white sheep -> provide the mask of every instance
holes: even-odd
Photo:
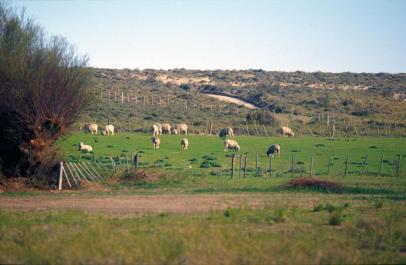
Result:
[[[222,138],[228,137],[229,138],[234,138],[234,136],[233,129],[230,127],[226,128],[224,128],[220,130],[219,135]]]
[[[181,144],[182,150],[187,150],[188,148],[189,143],[188,139],[184,138],[183,138],[180,143]]]
[[[173,130],[172,128],[172,132],[174,135],[178,135],[179,134],[179,130],[175,128]]]
[[[163,123],[165,124],[162,124],[162,132],[164,132],[170,134],[171,134],[171,125],[167,123]]]
[[[85,132],[91,132],[91,134],[97,134],[98,132],[98,125],[96,124],[86,124],[84,128],[85,130]]]
[[[152,130],[152,135],[155,136],[159,135],[159,127],[155,124],[153,124],[151,128]]]
[[[161,140],[159,139],[161,138],[159,138],[155,136],[156,137],[152,137],[151,139],[154,147],[154,149],[159,149]]]
[[[79,145],[79,150],[82,151],[92,152],[93,151],[92,146],[83,144],[83,142],[80,142]]]
[[[114,126],[112,125],[106,125],[104,129],[102,131],[102,135],[114,135]]]
[[[158,132],[159,134],[157,135],[162,135],[162,124],[159,123],[155,123],[154,122],[153,127],[154,125],[158,127]]]
[[[281,134],[284,136],[292,136],[293,138],[294,134],[294,133],[292,129],[288,127],[284,126],[280,128]]]
[[[226,139],[224,142],[224,151],[226,151],[230,149],[230,150],[234,150],[238,152],[240,149],[240,147],[237,141],[229,139]]]
[[[186,124],[184,123],[180,123],[182,124],[177,124],[175,127],[175,131],[176,129],[179,134],[185,133],[183,134],[187,135],[187,131],[188,129]],[[175,134],[177,134],[176,132]]]
[[[281,148],[279,144],[272,144],[268,149],[266,153],[268,157],[272,156],[272,157],[277,154],[280,158],[281,151]]]

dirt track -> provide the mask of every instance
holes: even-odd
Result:
[[[159,213],[163,212],[184,213],[202,212],[207,211],[224,209],[230,207],[242,207],[246,206],[253,207],[258,207],[263,205],[270,196],[258,195],[163,195],[135,195],[113,196],[109,195],[101,197],[74,196],[70,194],[61,197],[45,196],[19,197],[0,197],[0,208],[19,210],[81,209],[93,212],[101,212],[125,214]]]

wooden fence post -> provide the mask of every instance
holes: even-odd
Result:
[[[291,177],[293,177],[295,170],[294,156],[292,153],[291,158],[291,170],[290,168],[291,173]]]
[[[139,157],[138,153],[134,155],[133,160],[133,164],[135,167],[135,169],[138,169],[139,167]]]
[[[329,156],[329,158],[327,168],[327,174],[328,176],[330,172],[331,162],[331,156]]]
[[[231,179],[233,179],[235,171],[235,154],[232,154],[231,163]]]
[[[348,172],[349,157],[348,154],[345,162],[345,167],[344,176],[347,176]]]
[[[311,177],[313,173],[313,165],[314,159],[313,161],[313,156],[311,156],[310,166],[309,175]]]
[[[259,157],[257,152],[256,157],[256,174],[258,177],[259,173]]]
[[[395,175],[398,176],[399,176],[400,172],[400,168],[401,154],[398,154],[398,159],[396,165],[396,171]]]
[[[360,174],[362,177],[365,171],[366,166],[368,157],[368,155],[365,155],[365,158],[363,162],[363,166]]]
[[[379,168],[378,175],[381,175],[383,164],[384,157],[384,153],[382,153],[381,156]]]
[[[60,162],[59,177],[58,189],[59,191],[62,190],[63,174],[63,162]]]
[[[239,172],[238,176],[240,179],[241,175],[241,171],[242,167],[241,169],[242,163],[242,155],[239,155],[239,159],[240,157],[239,162]]]
[[[244,175],[243,173],[244,178],[246,178],[247,168],[247,152],[244,157],[244,173],[243,171]]]

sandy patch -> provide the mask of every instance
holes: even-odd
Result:
[[[238,105],[243,106],[250,109],[257,109],[257,107],[256,106],[252,104],[237,98],[232,97],[228,96],[219,95],[211,94],[204,94],[208,96],[224,102],[230,103]]]

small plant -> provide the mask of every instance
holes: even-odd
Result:
[[[203,160],[204,159],[208,161],[213,160],[217,160],[217,158],[215,156],[211,155],[207,155],[203,156]]]
[[[315,147],[325,147],[325,145],[323,144],[316,144]]]
[[[342,221],[343,223],[344,217],[341,212],[342,211],[336,211],[332,213],[329,218],[329,225],[331,225],[336,226],[341,225]]]
[[[368,148],[374,149],[379,148],[377,146],[373,145]]]
[[[373,205],[375,209],[379,209],[383,207],[383,202],[384,204],[383,200],[382,200],[377,199],[373,201]]]
[[[324,210],[324,208],[323,204],[319,204],[315,206],[314,205],[313,212],[319,212],[323,210]]]
[[[113,148],[115,146],[109,145],[107,145],[107,148]]]
[[[326,210],[330,213],[331,213],[337,210],[338,208],[335,206],[329,203],[326,203],[324,207],[325,211]]]
[[[209,168],[210,166],[209,162],[205,161],[203,161],[200,166],[200,168]]]
[[[280,209],[276,209],[274,213],[273,218],[272,217],[273,221],[274,221],[278,223],[282,223],[286,221],[287,219],[287,213],[286,209],[282,208],[278,208]]]
[[[223,211],[223,215],[228,218],[229,217],[231,216],[231,211],[228,209],[227,209]]]
[[[193,158],[189,159],[189,162],[192,164],[197,164],[198,163],[198,159],[196,158]]]

